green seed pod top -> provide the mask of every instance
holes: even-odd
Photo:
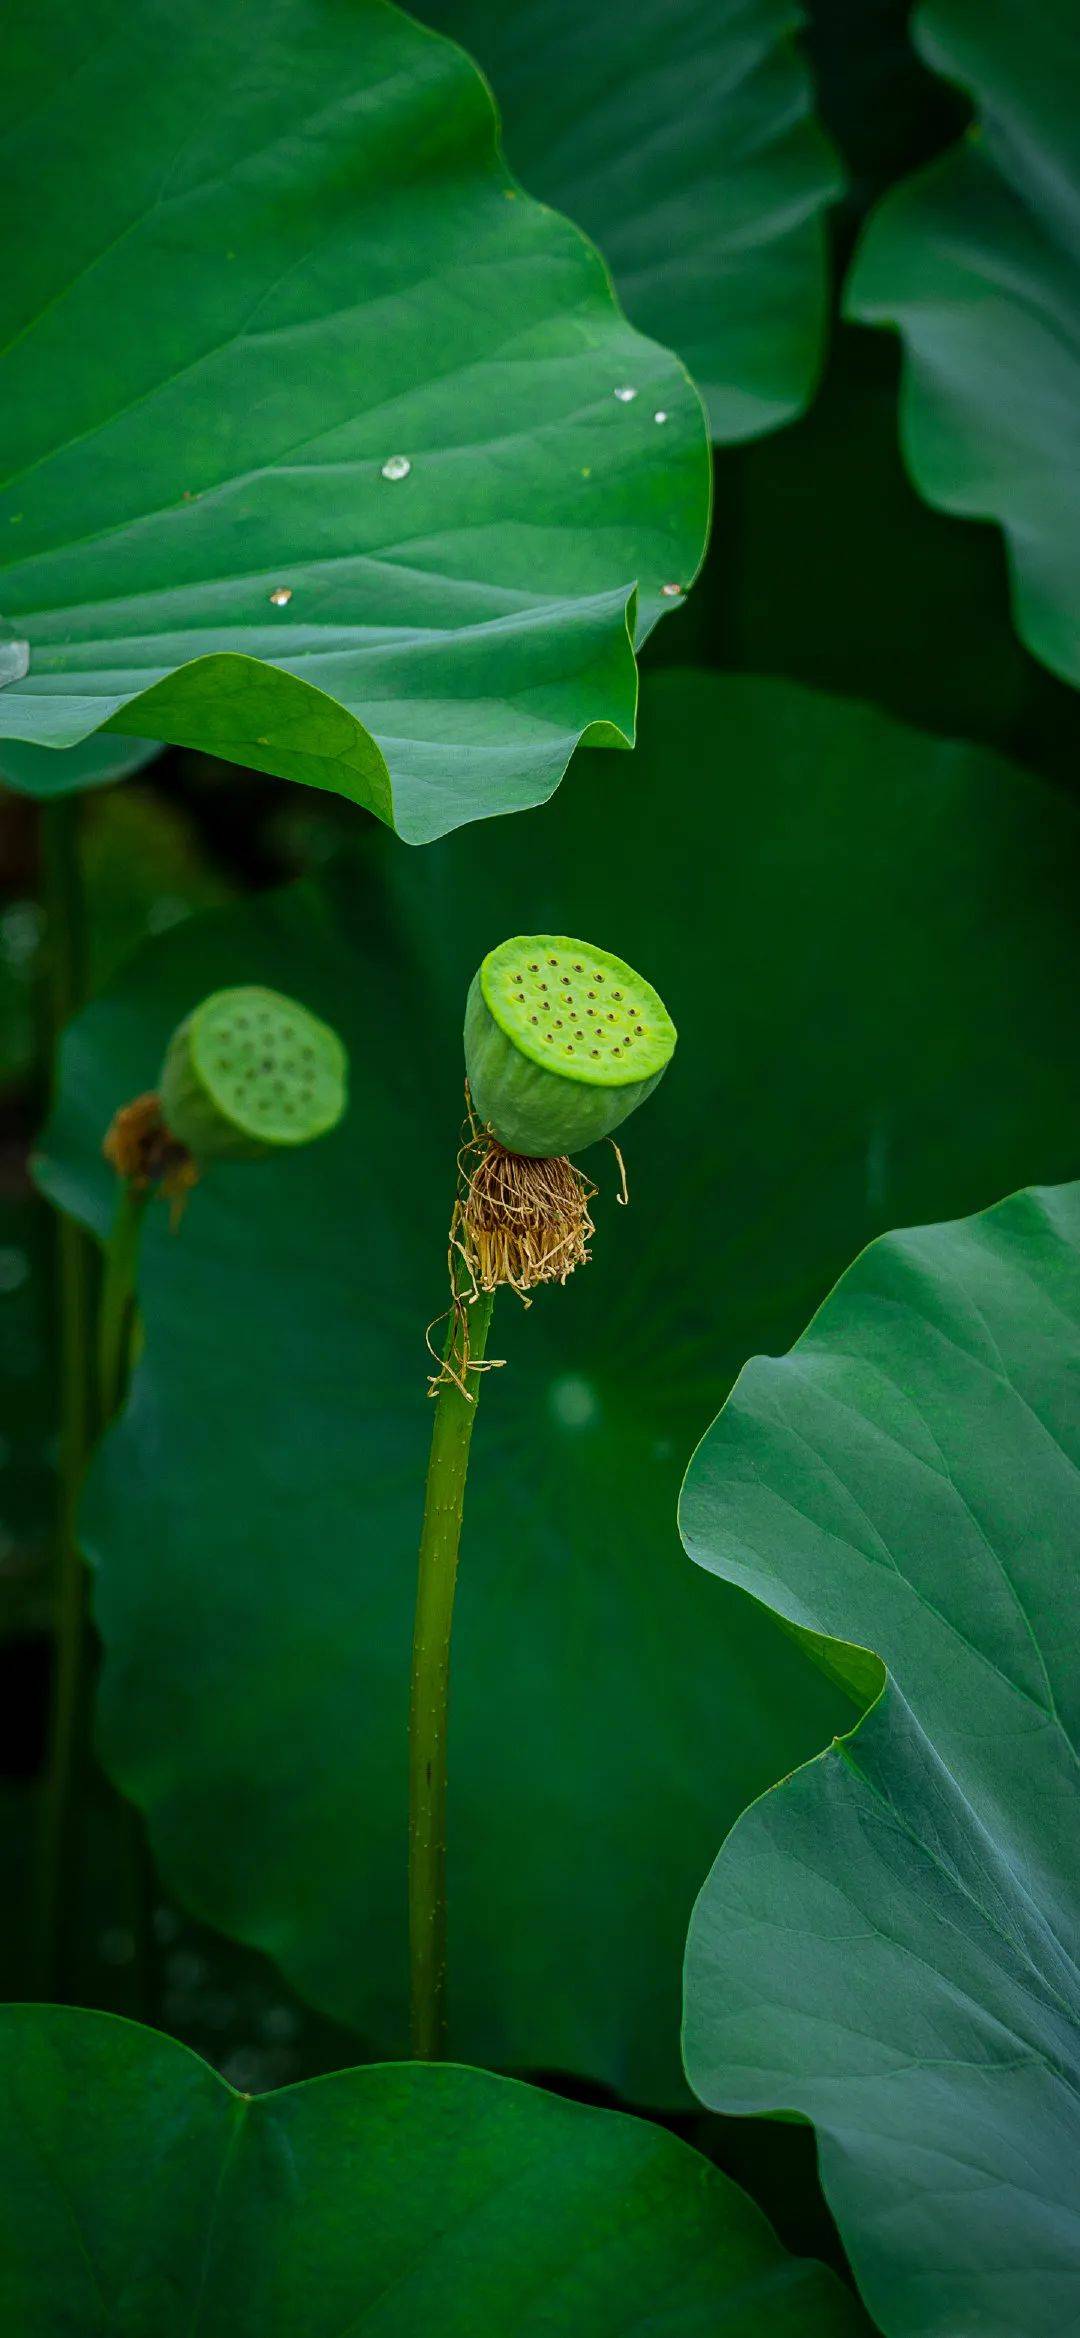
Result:
[[[562,936],[513,937],[487,955],[471,985],[466,1011],[465,1048],[470,1089],[478,1115],[507,1150],[526,1156],[549,1157],[576,1152],[610,1133],[653,1091],[670,1060],[677,1040],[674,1025],[656,991],[624,961],[585,942]]]
[[[244,986],[211,993],[178,1027],[169,1044],[159,1083],[161,1109],[169,1132],[199,1161],[260,1158],[276,1148],[300,1145],[331,1130],[341,1118],[346,1104],[347,1056],[336,1034],[301,1005],[267,988]]]

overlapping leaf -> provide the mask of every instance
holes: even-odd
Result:
[[[1066,2338],[1080,2314],[1080,1980],[1078,1681],[1080,1502],[1080,1185],[1019,1195],[979,1218],[887,1237],[856,1262],[788,1357],[751,1363],[693,1462],[683,1498],[683,1531],[691,1556],[805,1631],[845,1643],[832,1653],[872,1700],[865,1721],[747,1813],[722,1851],[695,1913],[687,1959],[687,2069],[703,2098],[726,2109],[797,2108],[818,2123],[822,2176],[868,2304],[892,2338],[947,2338],[975,2329],[993,2338]]]
[[[215,1924],[269,1950],[300,1989],[391,2051],[404,2043],[405,1721],[415,1555],[429,1427],[423,1329],[445,1303],[445,1239],[461,1100],[461,1022],[467,982],[484,949],[513,930],[581,931],[624,953],[660,987],[681,1033],[673,1068],[626,1133],[632,1206],[619,1210],[608,1153],[585,1156],[602,1184],[594,1263],[527,1313],[502,1300],[473,1451],[455,1642],[451,1767],[452,2049],[495,2065],[588,2071],[638,2100],[671,2100],[678,2089],[678,1981],[688,1909],[723,1832],[748,1801],[850,1721],[850,1705],[757,1606],[681,1564],[673,1513],[684,1461],[748,1352],[784,1345],[855,1249],[890,1221],[972,1206],[1025,1174],[1063,1175],[1080,1147],[1077,813],[994,757],[929,740],[859,707],[779,685],[672,674],[647,690],[639,754],[588,759],[543,811],[405,856],[377,832],[335,883],[259,902],[166,937],[72,1031],[43,1176],[57,1199],[103,1229],[111,1207],[100,1136],[116,1104],[154,1081],[166,1035],[195,999],[217,983],[260,978],[296,993],[340,1026],[353,1054],[352,1110],[340,1133],[293,1161],[208,1178],[175,1238],[155,1212],[144,1257],[146,1347],[125,1421],[105,1449],[84,1516],[107,1652],[100,1731],[113,1773],[148,1812],[170,1885]]]
[[[27,2005],[0,2010],[0,2076],[6,2113],[0,2155],[0,2297],[6,2329],[93,2338],[226,2338],[339,2338],[362,2327],[381,2338],[412,2338],[425,2327],[458,2338],[618,2338],[645,2325],[669,2338],[753,2338],[764,2321],[784,2338],[854,2338],[867,2327],[855,2300],[824,2267],[788,2257],[747,2197],[667,2132],[470,2069],[415,2066],[349,2071],[252,2099],[235,2092],[176,2041],[102,2014]]]
[[[708,522],[708,452],[698,396],[675,360],[631,331],[616,309],[599,257],[569,225],[521,194],[502,166],[488,91],[461,52],[379,0],[266,0],[255,24],[245,0],[154,0],[119,19],[113,0],[18,0],[6,26],[0,142],[8,204],[0,327],[4,451],[0,467],[0,611],[30,643],[30,674],[0,691],[0,738],[69,747],[102,727],[185,743],[357,798],[412,841],[547,797],[582,734],[611,745],[633,737],[636,671],[627,625],[643,633],[693,579]]]
[[[820,366],[829,298],[824,210],[839,190],[838,166],[814,117],[810,77],[791,37],[800,18],[788,0],[644,0],[631,9],[614,0],[583,9],[572,0],[534,0],[527,10],[498,6],[496,0],[425,0],[421,13],[474,53],[494,83],[510,160],[528,188],[568,213],[600,243],[632,321],[683,356],[706,398],[716,441],[753,438],[800,413],[814,391]]]
[[[902,422],[906,453],[916,483],[929,499],[953,511],[997,519],[1006,532],[1018,629],[1032,651],[1065,678],[1080,683],[1080,66],[1072,0],[1037,0],[1021,11],[1008,0],[928,0],[916,22],[928,61],[969,91],[979,112],[977,126],[960,147],[885,198],[867,232],[849,287],[850,312],[868,321],[898,323],[907,349]]]

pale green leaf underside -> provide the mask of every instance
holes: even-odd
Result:
[[[10,203],[1,283],[0,611],[31,643],[29,676],[0,692],[0,738],[68,747],[102,727],[177,742],[356,798],[413,842],[550,795],[579,739],[627,744],[635,731],[634,603],[642,635],[695,574],[708,521],[708,451],[698,397],[676,361],[624,324],[597,255],[572,227],[519,192],[497,154],[493,107],[478,73],[457,49],[378,0],[267,0],[254,24],[245,0],[157,0],[119,16],[112,0],[20,0],[6,27],[0,153]]]
[[[158,744],[105,732],[93,734],[80,745],[58,752],[10,739],[0,740],[0,783],[18,792],[43,798],[84,788],[102,786],[135,773],[160,753]]]
[[[632,322],[681,354],[705,396],[715,441],[755,438],[799,414],[814,391],[822,359],[829,296],[825,208],[839,191],[840,169],[813,114],[811,77],[791,38],[799,15],[787,0],[598,0],[533,0],[524,8],[493,0],[426,0],[418,12],[463,43],[489,74],[499,106],[508,158],[528,189],[566,212],[600,244]]]
[[[128,1415],[101,1455],[85,1516],[106,1655],[99,1737],[114,1775],[145,1809],[170,1888],[221,1928],[269,1949],[301,1991],[392,2052],[405,2042],[404,1744],[416,1547],[430,1422],[423,1329],[445,1304],[447,1218],[462,1100],[462,1021],[467,984],[488,948],[513,931],[586,933],[642,969],[665,997],[681,1037],[663,1084],[626,1129],[630,1208],[616,1206],[616,1164],[599,1148],[594,1261],[529,1311],[500,1299],[473,1452],[455,1630],[450,1817],[452,2050],[497,2065],[582,2071],[640,2102],[679,2099],[679,1975],[688,1911],[719,1839],[747,1802],[848,1723],[852,1711],[758,1606],[683,1564],[673,1516],[685,1459],[754,1348],[784,1348],[860,1243],[893,1221],[972,1207],[1026,1174],[1067,1175],[1080,1150],[1080,821],[1073,807],[992,757],[922,737],[863,708],[776,684],[676,673],[647,683],[637,755],[588,757],[547,808],[405,855],[381,831],[332,879],[168,935],[71,1032],[42,1175],[54,1196],[102,1230],[112,1203],[100,1136],[117,1104],[153,1083],[168,1032],[207,988],[250,980],[288,991],[338,1027],[351,1050],[353,1103],[341,1130],[293,1161],[208,1177],[174,1239],[161,1209],[147,1224],[143,1278],[146,1346]],[[663,813],[676,773],[683,817]]]
[[[647,2329],[667,2338],[755,2338],[763,2325],[787,2338],[856,2338],[868,2328],[855,2300],[823,2266],[787,2256],[753,2203],[688,2147],[645,2122],[581,2106],[472,2069],[415,2065],[349,2070],[252,2099],[238,2094],[176,2041],[102,2014],[57,2007],[0,2008],[0,2082],[5,2110],[0,2152],[0,2310],[5,2330],[24,2338],[352,2338],[362,2330],[372,2338],[623,2338]]]
[[[1080,1598],[1080,1185],[1023,1193],[978,1218],[886,1237],[857,1260],[788,1357],[751,1363],[691,1464],[681,1518],[689,1554],[799,1627],[879,1651],[875,1699],[861,1725],[750,1810],[728,1840],[698,1902],[686,1959],[687,2072],[704,2100],[729,2112],[795,2107],[818,2124],[822,2178],[867,2302],[889,2338],[1067,2338],[1080,2315],[1080,2002],[1077,1870]]]
[[[1074,0],[931,0],[917,19],[920,41],[931,64],[972,94],[978,126],[961,146],[886,197],[872,218],[850,280],[847,301],[852,316],[899,327],[906,348],[901,431],[911,474],[929,500],[959,514],[996,519],[1006,532],[1017,630],[1033,653],[1068,680],[1080,684],[1080,100],[1080,61]]]

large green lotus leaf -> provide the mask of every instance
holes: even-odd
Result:
[[[929,61],[971,93],[979,123],[962,145],[886,197],[872,219],[850,280],[848,307],[861,320],[898,324],[907,350],[901,430],[913,478],[929,499],[959,513],[997,519],[1007,534],[1017,627],[1033,653],[1069,680],[1080,683],[1080,333],[1080,71],[1073,0],[1035,0],[1020,10],[1009,0],[929,0],[916,22]]]
[[[641,328],[681,353],[706,397],[714,440],[743,440],[773,429],[804,409],[817,383],[824,342],[829,292],[824,211],[840,189],[838,164],[814,117],[810,75],[791,37],[800,15],[788,0],[617,0],[582,8],[576,0],[537,0],[517,10],[490,0],[423,0],[419,13],[462,41],[487,70],[499,102],[508,157],[528,188],[570,214],[602,247],[629,315]]]
[[[473,2069],[414,2065],[352,2070],[250,2099],[176,2041],[111,2016],[57,2007],[15,2006],[0,2010],[0,2072],[5,2113],[0,2160],[0,2295],[5,2329],[27,2338],[346,2338],[412,2338],[425,2329],[458,2338],[621,2338],[646,2329],[666,2338],[754,2338],[763,2325],[787,2338],[854,2338],[870,2330],[856,2301],[822,2265],[789,2257],[749,2199],[678,2139],[637,2119],[585,2107]]]
[[[1032,1168],[1060,1177],[1080,1149],[1079,818],[1070,803],[988,755],[930,741],[863,708],[776,684],[666,674],[646,690],[637,758],[587,760],[550,807],[408,856],[376,830],[336,881],[257,902],[166,935],[71,1030],[42,1175],[53,1196],[101,1230],[112,1204],[99,1141],[114,1106],[153,1082],[170,1028],[207,988],[247,978],[290,989],[340,1025],[353,1055],[352,1111],[336,1135],[287,1163],[217,1173],[196,1193],[177,1237],[155,1211],[143,1262],[147,1345],[126,1419],[104,1449],[84,1518],[106,1655],[101,1739],[115,1778],[147,1811],[167,1880],[195,1911],[273,1954],[299,1989],[391,2051],[404,2042],[405,1721],[416,1546],[429,1430],[423,1328],[446,1302],[446,1236],[462,1087],[461,1026],[467,983],[484,950],[513,930],[584,932],[625,954],[659,986],[681,1034],[666,1080],[624,1132],[632,1204],[621,1210],[608,1150],[584,1156],[602,1184],[594,1262],[527,1312],[502,1299],[473,1451],[456,1630],[451,1770],[451,2044],[471,2060],[591,2073],[638,2101],[677,2098],[680,1965],[690,1904],[722,1834],[745,1804],[851,1720],[851,1705],[760,1608],[683,1564],[673,1518],[683,1464],[749,1352],[787,1344],[855,1249],[892,1220],[974,1205]],[[677,786],[679,820],[657,810]]]
[[[895,2338],[1067,2338],[1080,2317],[1080,1981],[1078,1690],[1080,1499],[1080,1185],[1021,1194],[978,1218],[888,1236],[858,1259],[789,1356],[749,1364],[688,1472],[681,1519],[691,1557],[764,1601],[796,1629],[830,1637],[873,1699],[863,1722],[745,1815],[724,1848],[696,1908],[687,1958],[686,2067],[703,2098],[726,2109],[797,2108],[818,2123],[822,2178],[868,2305]]]
[[[491,96],[463,53],[379,0],[266,0],[255,20],[245,0],[152,0],[119,15],[114,0],[16,0],[6,19],[0,137],[7,202],[0,334],[4,456],[0,489],[0,611],[30,645],[29,675],[0,691],[0,737],[69,747],[102,727],[175,741],[356,798],[413,842],[547,797],[583,734],[610,745],[633,738],[636,676],[628,629],[636,591],[641,633],[693,578],[707,529],[708,449],[698,397],[676,361],[625,325],[598,255],[569,224],[521,194],[500,160]]]

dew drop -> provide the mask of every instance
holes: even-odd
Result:
[[[635,387],[627,385],[621,385],[614,389],[613,395],[618,402],[626,404],[631,402],[637,397],[638,393]]]
[[[673,582],[666,582],[660,588],[662,597],[671,598],[681,597],[683,589],[679,583]]]
[[[272,590],[269,596],[271,604],[277,607],[283,607],[288,605],[293,596],[292,588],[281,586]]]
[[[669,418],[667,410],[660,409],[655,411],[653,417],[654,423],[658,425],[662,425],[666,423]]]
[[[16,637],[7,630],[0,620],[0,687],[23,680],[27,676],[30,666],[30,650],[28,641]]]
[[[400,481],[408,477],[411,471],[411,460],[403,455],[393,455],[386,460],[381,467],[381,476],[389,481]]]

